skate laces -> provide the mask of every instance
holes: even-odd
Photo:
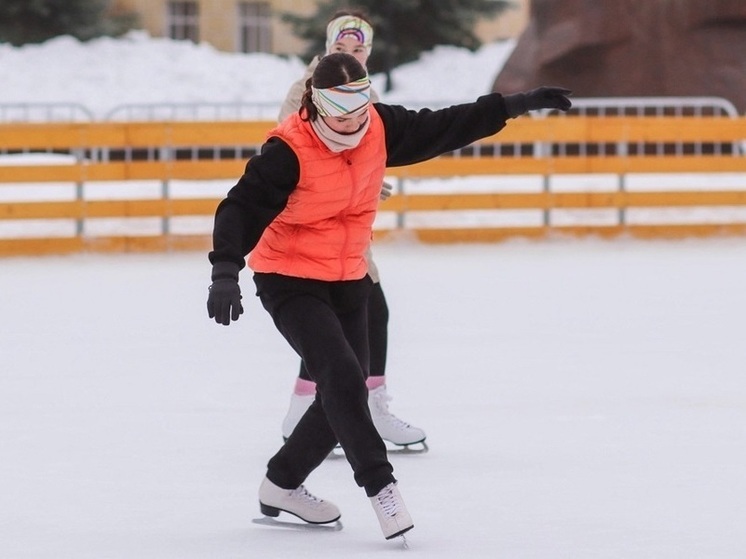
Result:
[[[304,485],[300,485],[297,489],[291,491],[291,495],[307,502],[310,506],[315,508],[321,505],[322,500],[312,494],[306,489]]]
[[[374,401],[381,417],[396,427],[402,429],[406,429],[411,428],[411,425],[402,420],[389,411],[387,403],[393,399],[385,390],[381,390],[374,393],[373,395]]]
[[[376,496],[376,500],[383,513],[387,516],[395,516],[399,508],[399,502],[393,490],[393,484],[391,484],[380,491]]]

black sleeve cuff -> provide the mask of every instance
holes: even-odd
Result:
[[[233,279],[237,281],[239,276],[240,266],[234,262],[220,261],[222,262],[217,262],[213,265],[211,279],[214,281],[220,279]]]
[[[526,100],[526,95],[523,93],[515,93],[517,94],[504,95],[503,98],[505,103],[506,111],[511,119],[524,114],[528,111]]]

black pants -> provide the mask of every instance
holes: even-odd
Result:
[[[368,312],[368,331],[370,362],[370,376],[384,376],[386,369],[389,310],[380,282],[373,284],[367,300]],[[312,380],[303,361],[301,360],[299,378],[306,380]]]
[[[367,300],[372,283],[369,277],[353,281],[328,282],[290,277],[276,274],[254,274],[257,294],[280,332],[306,364],[310,377],[318,385],[316,398],[281,449],[269,460],[267,477],[278,486],[289,489],[297,488],[325,458],[339,441],[353,470],[356,483],[371,497],[386,485],[394,481],[393,468],[387,459],[386,448],[372,421],[368,407],[365,380],[368,374],[369,348],[368,335]]]

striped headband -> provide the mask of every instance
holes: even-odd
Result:
[[[370,24],[358,17],[347,15],[332,20],[327,27],[326,52],[330,53],[334,44],[341,39],[347,37],[353,37],[366,48],[369,55],[372,49],[373,30]]]
[[[338,86],[323,89],[311,86],[312,96],[312,101],[317,109],[320,116],[327,117],[338,117],[361,111],[369,105],[370,101],[370,79],[366,76],[357,80]]]

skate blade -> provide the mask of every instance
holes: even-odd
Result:
[[[408,445],[397,445],[386,441],[387,453],[390,455],[415,455],[427,453],[429,448],[425,441]],[[337,447],[327,456],[327,460],[334,460],[346,457],[341,447]]]
[[[338,520],[333,523],[325,524],[314,524],[303,522],[297,522],[278,520],[274,518],[265,516],[266,517],[256,518],[252,519],[252,523],[279,528],[292,529],[306,531],[335,532],[343,529],[342,523]]]
[[[421,441],[421,442],[408,445],[394,445],[390,443],[387,443],[387,450],[388,454],[403,455],[410,455],[423,454],[429,452],[429,447],[425,441]]]
[[[404,551],[409,549],[409,544],[405,534],[403,534],[399,536],[401,539],[401,547]]]

